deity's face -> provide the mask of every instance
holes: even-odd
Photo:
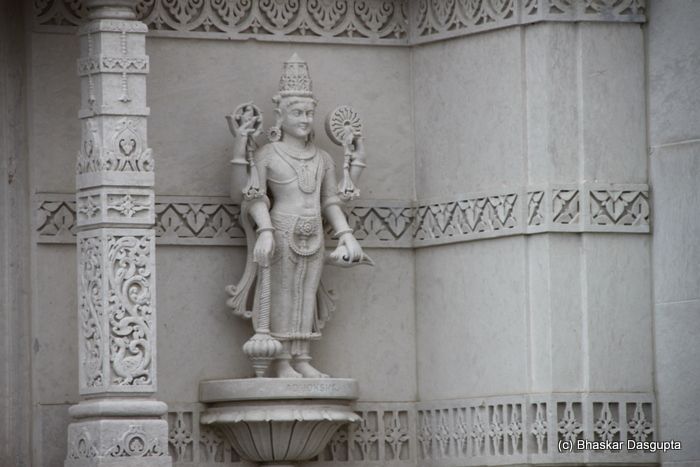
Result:
[[[280,126],[284,135],[289,135],[301,139],[307,139],[312,130],[312,127],[315,109],[315,100],[308,98],[298,98],[286,105],[282,105],[279,110],[280,114]]]

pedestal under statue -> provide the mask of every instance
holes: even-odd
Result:
[[[247,236],[248,256],[243,276],[238,284],[226,288],[231,297],[227,303],[236,315],[252,319],[254,334],[242,347],[252,363],[257,378],[230,380],[205,381],[200,384],[200,401],[209,404],[201,423],[217,425],[243,458],[269,465],[285,465],[317,456],[340,426],[360,419],[350,408],[358,393],[357,382],[351,379],[331,378],[311,365],[310,343],[321,337],[321,331],[334,308],[332,296],[320,282],[324,263],[344,267],[373,263],[364,253],[346,219],[341,204],[360,195],[355,184],[366,165],[361,122],[356,112],[348,106],[337,107],[326,119],[326,130],[332,141],[344,148],[342,182],[337,183],[335,163],[330,155],[315,145],[313,127],[316,105],[307,64],[294,54],[284,65],[278,94],[272,98],[275,105],[275,123],[267,132],[270,142],[258,148],[254,138],[262,133],[263,119],[259,108],[252,103],[241,104],[227,119],[234,141],[232,165],[232,198],[241,204],[240,222]],[[324,219],[332,229],[339,246],[327,254],[324,243]]]

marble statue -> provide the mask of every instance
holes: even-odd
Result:
[[[320,338],[323,326],[334,306],[330,295],[320,282],[324,262],[344,267],[371,263],[354,236],[342,208],[342,203],[360,195],[355,183],[366,166],[361,121],[352,108],[345,106],[337,107],[326,119],[326,129],[332,141],[344,147],[343,180],[337,185],[335,163],[329,154],[315,145],[313,124],[317,102],[314,98],[307,64],[295,54],[284,64],[278,94],[273,97],[275,124],[266,132],[270,142],[258,148],[254,138],[262,132],[263,118],[259,108],[252,103],[241,104],[227,119],[234,141],[232,165],[232,197],[241,203],[241,223],[248,238],[248,256],[243,277],[238,285],[226,288],[231,296],[228,303],[237,315],[252,318],[255,334],[242,348],[252,361],[257,375],[284,378],[322,378],[327,376],[311,365],[310,342]],[[323,220],[331,227],[339,246],[331,253],[325,254]]]

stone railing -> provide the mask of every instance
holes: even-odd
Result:
[[[427,402],[359,402],[355,411],[363,418],[360,423],[337,432],[322,455],[309,465],[340,465],[370,467],[392,465],[425,467],[529,464],[600,463],[658,463],[657,454],[638,450],[627,450],[628,441],[645,442],[656,440],[654,395],[637,393],[575,393],[571,394],[532,394]],[[199,403],[183,404],[169,404],[169,446],[174,465],[183,467],[201,465],[242,466],[236,453],[215,430],[198,423],[203,406]],[[618,450],[579,450],[574,448],[579,440],[600,443],[608,441],[620,443],[624,447]],[[567,441],[573,442],[574,450],[565,449]]]

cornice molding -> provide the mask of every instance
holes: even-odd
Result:
[[[645,0],[350,0],[341,2],[316,0],[289,0],[283,5],[271,0],[141,0],[137,6],[138,18],[148,26],[150,36],[208,39],[245,40],[296,42],[410,46],[478,33],[485,31],[540,22],[604,22],[641,23],[646,21]],[[88,14],[83,0],[34,0],[34,25],[37,32],[62,32],[73,33]]]
[[[417,248],[506,236],[558,232],[649,233],[651,216],[648,184],[582,183],[578,184],[559,184],[466,194],[423,201],[358,200],[348,205],[349,222],[362,246],[372,248]],[[225,197],[157,196],[155,200],[155,217],[157,245],[245,246],[245,236],[238,223],[240,208]],[[76,209],[75,196],[70,194],[40,193],[34,196],[34,238],[37,243],[75,243],[79,226],[89,225],[84,208]],[[89,217],[116,225],[134,222],[135,214],[121,221],[119,216],[126,216],[130,212],[111,209],[107,218],[99,212],[104,202],[91,203]],[[127,195],[118,191],[100,194],[103,199],[112,199],[118,207],[119,198]],[[329,245],[334,242],[328,237]]]

